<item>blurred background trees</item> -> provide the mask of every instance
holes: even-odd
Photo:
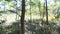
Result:
[[[47,0],[47,5],[48,15],[48,21],[49,25],[46,25],[46,1],[45,3],[46,0],[25,0],[26,3],[24,4],[26,4],[25,9],[26,9],[25,18],[24,24],[25,26],[25,34],[60,34],[60,0]],[[22,6],[22,0],[0,0],[0,34],[18,34],[19,30],[21,30],[21,23],[20,18],[21,20]]]

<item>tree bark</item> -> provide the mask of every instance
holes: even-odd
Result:
[[[21,19],[21,34],[22,34],[26,33],[23,31],[25,31],[24,27],[24,23],[25,11],[25,0],[22,0],[22,8]]]
[[[47,4],[47,0],[45,0],[46,2],[46,23],[48,26],[48,9]]]

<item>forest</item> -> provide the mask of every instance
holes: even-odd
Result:
[[[0,34],[60,34],[60,0],[0,0]]]

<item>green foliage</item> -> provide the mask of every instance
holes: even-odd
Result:
[[[4,0],[9,2],[13,0]]]
[[[27,24],[28,27],[26,28],[28,31],[31,31],[31,32],[36,32],[36,34],[53,34],[54,31],[54,34],[57,34],[57,31],[56,31],[57,29],[55,30],[55,27],[57,27],[56,24],[52,22],[52,23],[50,22],[49,25],[46,25],[46,22],[45,21],[43,21],[43,25],[42,26],[40,26],[41,24],[39,24],[41,20],[36,20],[36,19],[33,20],[33,22],[29,21],[29,20],[27,21],[28,23]],[[31,5],[32,7],[31,9],[32,9],[32,16],[39,15],[36,18],[43,16],[44,17],[45,14],[45,8],[47,8],[45,7],[44,3],[40,3],[41,1],[38,0],[32,0],[30,1],[30,0],[28,2],[29,5],[28,6]],[[0,34],[8,33],[8,34],[17,34],[18,33],[18,30],[17,29],[18,29],[18,24],[15,23],[15,24],[12,24],[11,27],[8,27],[5,29],[5,28],[1,28],[2,30],[0,30]],[[12,0],[4,0],[8,2],[10,2],[9,4],[9,7],[10,9],[12,8],[14,10],[16,6],[15,6],[15,3],[14,2],[11,2]],[[49,13],[51,11],[53,12],[52,10],[54,9],[54,7],[56,7],[57,6],[56,3],[53,3],[49,6],[48,7],[50,10],[49,10]],[[25,7],[28,8],[28,10],[26,14],[31,15],[29,14],[30,13],[30,7]],[[60,12],[57,13],[57,15],[55,17],[57,19],[57,18],[60,18]],[[8,13],[6,11],[0,11],[0,13],[4,14],[3,13]],[[16,13],[17,14],[16,12],[10,11],[11,13]],[[39,14],[36,14],[36,13],[39,13]],[[0,0],[1,2],[2,0]],[[19,12],[19,11],[16,11]],[[21,6],[19,8],[20,8]],[[51,9],[51,8],[53,8]],[[39,19],[41,19],[39,18]],[[50,26],[48,27],[48,26]],[[47,28],[49,28],[47,29]],[[1,33],[1,32],[3,32]],[[13,8],[14,8],[14,9]],[[18,9],[18,8],[17,9]],[[40,12],[40,13],[39,12]],[[19,13],[20,14],[20,13]],[[51,13],[50,13],[51,14]],[[52,14],[53,15],[53,14]],[[34,17],[33,17],[34,18]],[[18,23],[18,22],[17,22]],[[31,23],[30,22],[31,22]],[[19,28],[20,29],[20,28]],[[47,33],[48,32],[48,33]]]
[[[35,32],[35,34],[55,34],[53,33],[58,34],[58,32],[56,28],[57,27],[58,27],[56,23],[52,22],[49,23],[49,25],[44,24],[47,22],[45,21],[43,21],[43,25],[41,27],[40,25],[42,24],[37,23],[41,20],[37,20],[33,19],[35,20],[31,22],[30,20],[29,20],[31,23],[28,22],[27,26],[29,27],[26,27],[28,31],[31,31],[32,33]]]
[[[59,19],[60,17],[60,13],[59,11],[55,17],[57,19]]]
[[[33,6],[35,5],[35,3],[31,1],[31,2],[28,3]]]

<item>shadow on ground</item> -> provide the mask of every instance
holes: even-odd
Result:
[[[49,25],[46,24],[46,21],[44,21],[37,19],[36,19],[32,20],[33,21],[29,20],[24,22],[25,24],[25,31],[27,34],[31,33],[29,34],[60,34],[60,27],[57,25],[58,24],[52,21],[49,21]],[[16,22],[12,22],[12,25],[6,27],[2,27],[2,25],[3,23],[0,24],[1,25],[0,28],[0,34],[18,34],[18,30],[19,31],[21,27],[19,26],[21,26],[20,21],[21,20],[16,20]]]

